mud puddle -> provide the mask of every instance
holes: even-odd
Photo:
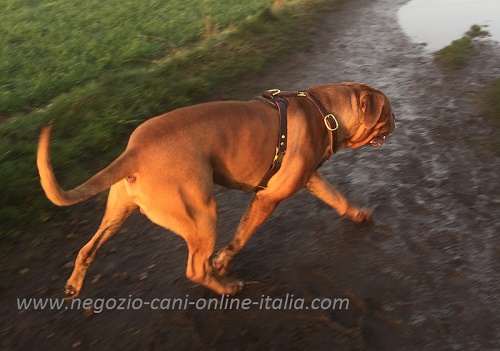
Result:
[[[469,29],[471,25],[476,24],[483,26],[491,35],[492,40],[500,41],[500,1],[494,1],[427,0],[426,0],[412,0],[400,8],[398,12],[398,19],[399,23],[405,32],[415,43],[424,43],[429,51],[437,51],[463,35]]]

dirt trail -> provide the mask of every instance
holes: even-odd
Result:
[[[189,350],[241,349],[246,350],[493,350],[500,345],[500,287],[499,158],[488,146],[489,140],[499,137],[475,103],[476,95],[488,80],[500,77],[500,46],[487,41],[481,44],[481,55],[476,57],[469,68],[453,74],[445,74],[434,65],[431,56],[419,45],[411,43],[398,26],[396,12],[406,0],[350,1],[342,9],[323,18],[324,31],[316,36],[308,51],[299,53],[290,60],[274,63],[267,73],[257,79],[250,79],[239,89],[251,96],[264,87],[294,90],[325,82],[362,81],[380,89],[391,99],[397,118],[397,129],[383,147],[341,151],[322,167],[327,178],[357,204],[376,207],[373,224],[358,225],[341,218],[307,193],[301,192],[281,205],[269,221],[263,226],[234,263],[235,275],[248,281],[257,281],[239,296],[259,301],[263,295],[278,298],[291,294],[296,298],[349,298],[349,310],[260,310],[256,307],[246,310],[154,310],[144,307],[138,310],[115,310],[92,313],[75,310],[17,311],[15,297],[60,297],[60,290],[70,273],[77,250],[87,241],[98,223],[79,228],[73,237],[58,248],[46,248],[44,260],[35,260],[17,275],[12,290],[2,293],[0,344],[2,350],[58,349]],[[166,297],[213,298],[212,293],[187,281],[184,275],[187,251],[183,241],[137,215],[101,250],[89,273],[82,298],[141,298],[145,301]],[[219,247],[228,242],[250,198],[247,194],[217,189],[221,216]]]

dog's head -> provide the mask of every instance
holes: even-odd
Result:
[[[354,114],[357,115],[356,121],[351,121],[349,129],[349,134],[346,139],[346,146],[353,148],[357,148],[369,144],[373,146],[379,146],[383,145],[385,141],[385,137],[392,133],[396,125],[394,114],[392,111],[391,103],[384,93],[367,85],[358,83],[345,83],[345,85],[351,88],[354,93],[352,98],[356,101],[351,101],[351,105],[354,110]]]
[[[365,85],[354,86],[358,89],[356,96],[357,100],[358,123],[354,125],[350,132],[355,132],[347,139],[346,146],[353,148],[357,148],[367,144],[374,146],[380,146],[384,144],[386,136],[393,132],[395,128],[395,117],[389,100],[385,94],[375,89]]]
[[[386,95],[380,91],[362,83],[347,82],[338,84],[327,84],[314,87],[310,90],[324,103],[326,108],[333,113],[338,120],[339,124],[339,137],[340,147],[347,146],[353,148],[357,148],[369,144],[373,146],[380,146],[385,142],[385,137],[394,131],[395,127],[395,119],[390,102]]]

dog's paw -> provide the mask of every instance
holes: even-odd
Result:
[[[230,258],[226,253],[225,251],[221,250],[221,252],[219,252],[217,256],[212,259],[212,267],[213,269],[215,274],[222,277],[226,277],[229,276],[230,272]]]
[[[232,296],[238,294],[242,292],[245,286],[245,284],[243,281],[235,280],[233,281],[231,281],[225,284],[226,292],[227,290],[226,294]]]
[[[373,210],[368,208],[350,208],[347,214],[351,219],[353,221],[357,223],[370,222],[373,218]]]
[[[66,300],[67,299],[72,299],[78,296],[79,295],[79,291],[73,286],[69,284],[66,284],[64,292]]]

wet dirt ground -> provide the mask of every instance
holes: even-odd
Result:
[[[283,203],[260,229],[234,263],[234,275],[252,283],[238,298],[260,302],[263,296],[278,300],[289,294],[308,303],[315,299],[349,298],[349,309],[260,309],[256,304],[248,310],[198,310],[195,306],[172,310],[135,309],[91,310],[17,310],[16,298],[30,297],[59,298],[77,253],[96,230],[100,219],[72,227],[68,238],[56,246],[39,248],[40,257],[22,261],[14,271],[1,274],[10,281],[8,290],[1,292],[0,343],[1,350],[63,349],[106,350],[496,350],[500,344],[500,290],[499,155],[492,150],[490,142],[499,136],[489,119],[478,110],[477,95],[489,80],[500,77],[500,45],[486,41],[480,44],[480,53],[467,69],[447,74],[434,65],[431,55],[404,35],[397,23],[397,10],[406,0],[360,0],[347,2],[342,8],[321,18],[323,24],[307,50],[273,63],[263,75],[246,80],[238,89],[248,98],[264,88],[299,89],[324,82],[361,81],[383,90],[391,100],[397,119],[396,131],[381,148],[366,147],[356,150],[343,150],[321,168],[326,177],[356,204],[375,207],[374,223],[355,224],[337,214],[304,191]],[[213,293],[188,281],[184,275],[187,253],[184,241],[137,214],[101,249],[88,274],[81,298],[140,299],[147,302],[157,298],[216,298]],[[220,222],[219,248],[229,241],[252,195],[217,188]]]

